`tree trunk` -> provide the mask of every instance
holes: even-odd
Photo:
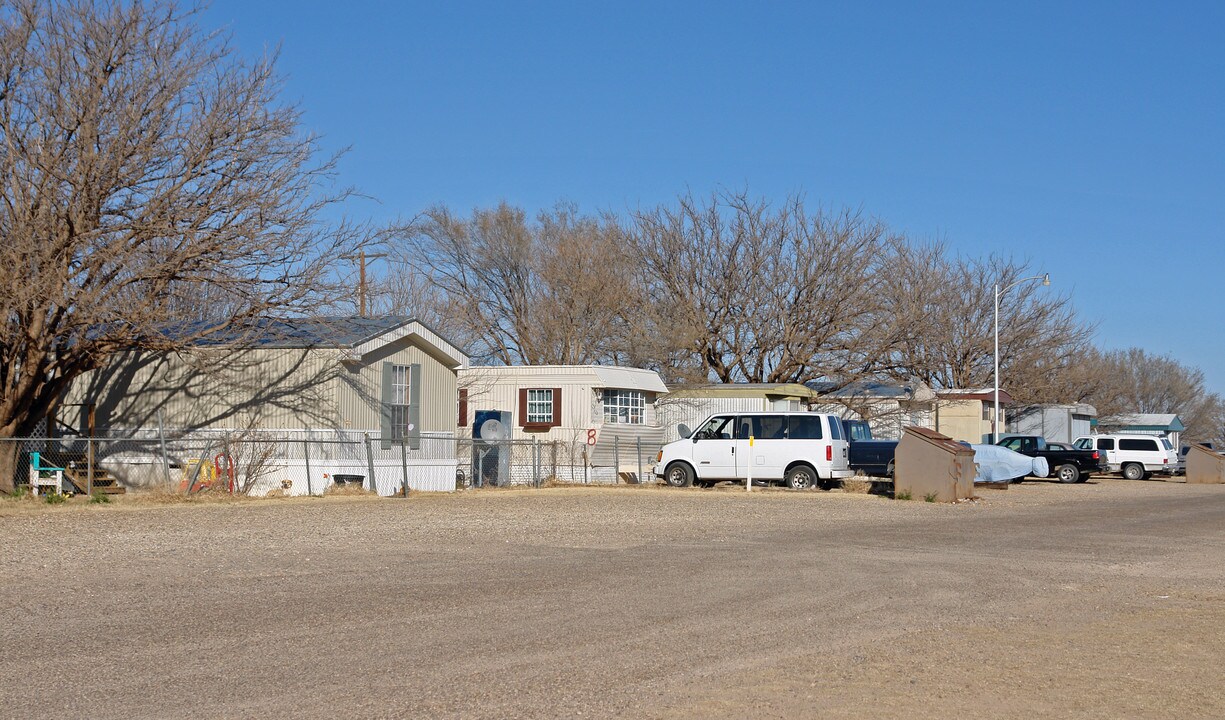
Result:
[[[21,442],[11,439],[0,439],[0,493],[9,495],[14,494],[18,477],[18,461]]]

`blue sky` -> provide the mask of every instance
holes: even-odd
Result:
[[[570,199],[586,210],[619,210],[665,202],[688,189],[702,195],[720,187],[744,188],[770,198],[802,191],[812,204],[860,209],[917,238],[941,238],[964,254],[1004,253],[1027,259],[1053,276],[1052,292],[1068,293],[1083,316],[1100,324],[1096,342],[1106,348],[1138,346],[1204,369],[1212,390],[1225,393],[1225,55],[1225,3],[976,3],[514,2],[250,2],[215,0],[202,23],[229,28],[244,55],[280,45],[288,98],[301,103],[308,128],[324,134],[329,148],[352,147],[341,166],[342,179],[379,199],[352,206],[352,215],[380,219],[411,215],[435,202],[466,209],[506,200],[532,210]]]

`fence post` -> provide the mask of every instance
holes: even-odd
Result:
[[[584,446],[581,453],[583,468],[583,484],[589,484],[588,469],[588,447]]]
[[[474,487],[480,488],[484,488],[484,463],[485,453],[480,452],[479,448],[476,449],[477,459],[477,473],[474,479]]]
[[[636,436],[635,442],[637,465],[637,474],[636,479],[639,484],[643,484],[641,447],[641,439]]]
[[[87,495],[92,498],[94,475],[94,452],[93,437],[87,437]]]
[[[313,484],[311,478],[311,472],[309,452],[309,440],[304,437],[303,442],[305,464],[306,480],[309,495],[313,495]]]
[[[377,494],[377,486],[375,477],[373,453],[372,448],[371,439],[368,433],[364,433],[366,454],[367,458],[367,467],[370,480],[370,489]]]
[[[168,492],[171,487],[170,471],[164,429],[162,409],[158,408],[158,432],[163,463],[165,484]]]
[[[541,483],[540,446],[540,442],[538,437],[533,438],[533,483],[536,487],[540,487]]]
[[[619,485],[619,437],[614,436],[614,483]]]
[[[407,459],[406,443],[400,442],[402,461],[403,483],[402,493],[404,497],[407,497],[409,492],[409,483]]]

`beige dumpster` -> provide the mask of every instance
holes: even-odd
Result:
[[[1186,456],[1186,482],[1193,484],[1216,484],[1225,483],[1225,457],[1202,445],[1195,444],[1191,446]]]
[[[915,500],[931,498],[940,502],[953,502],[960,499],[973,497],[973,483],[975,475],[974,451],[944,435],[925,428],[907,426],[896,450],[894,483],[896,496],[908,493]]]

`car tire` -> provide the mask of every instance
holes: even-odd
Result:
[[[667,485],[674,487],[690,487],[694,483],[693,470],[685,463],[678,462],[670,465],[666,468],[664,477]]]
[[[1062,483],[1078,483],[1081,479],[1081,472],[1075,465],[1069,464],[1065,464],[1058,467],[1055,474],[1056,478]]]
[[[886,477],[891,479],[895,478],[894,477],[895,466],[894,461],[890,461],[886,469]]]
[[[786,479],[786,483],[791,489],[798,490],[806,490],[811,489],[817,485],[817,477],[815,471],[810,467],[803,465],[799,465],[792,468],[787,472]]]
[[[1121,471],[1124,478],[1130,480],[1143,480],[1145,473],[1142,465],[1135,463],[1125,463],[1122,468]]]

